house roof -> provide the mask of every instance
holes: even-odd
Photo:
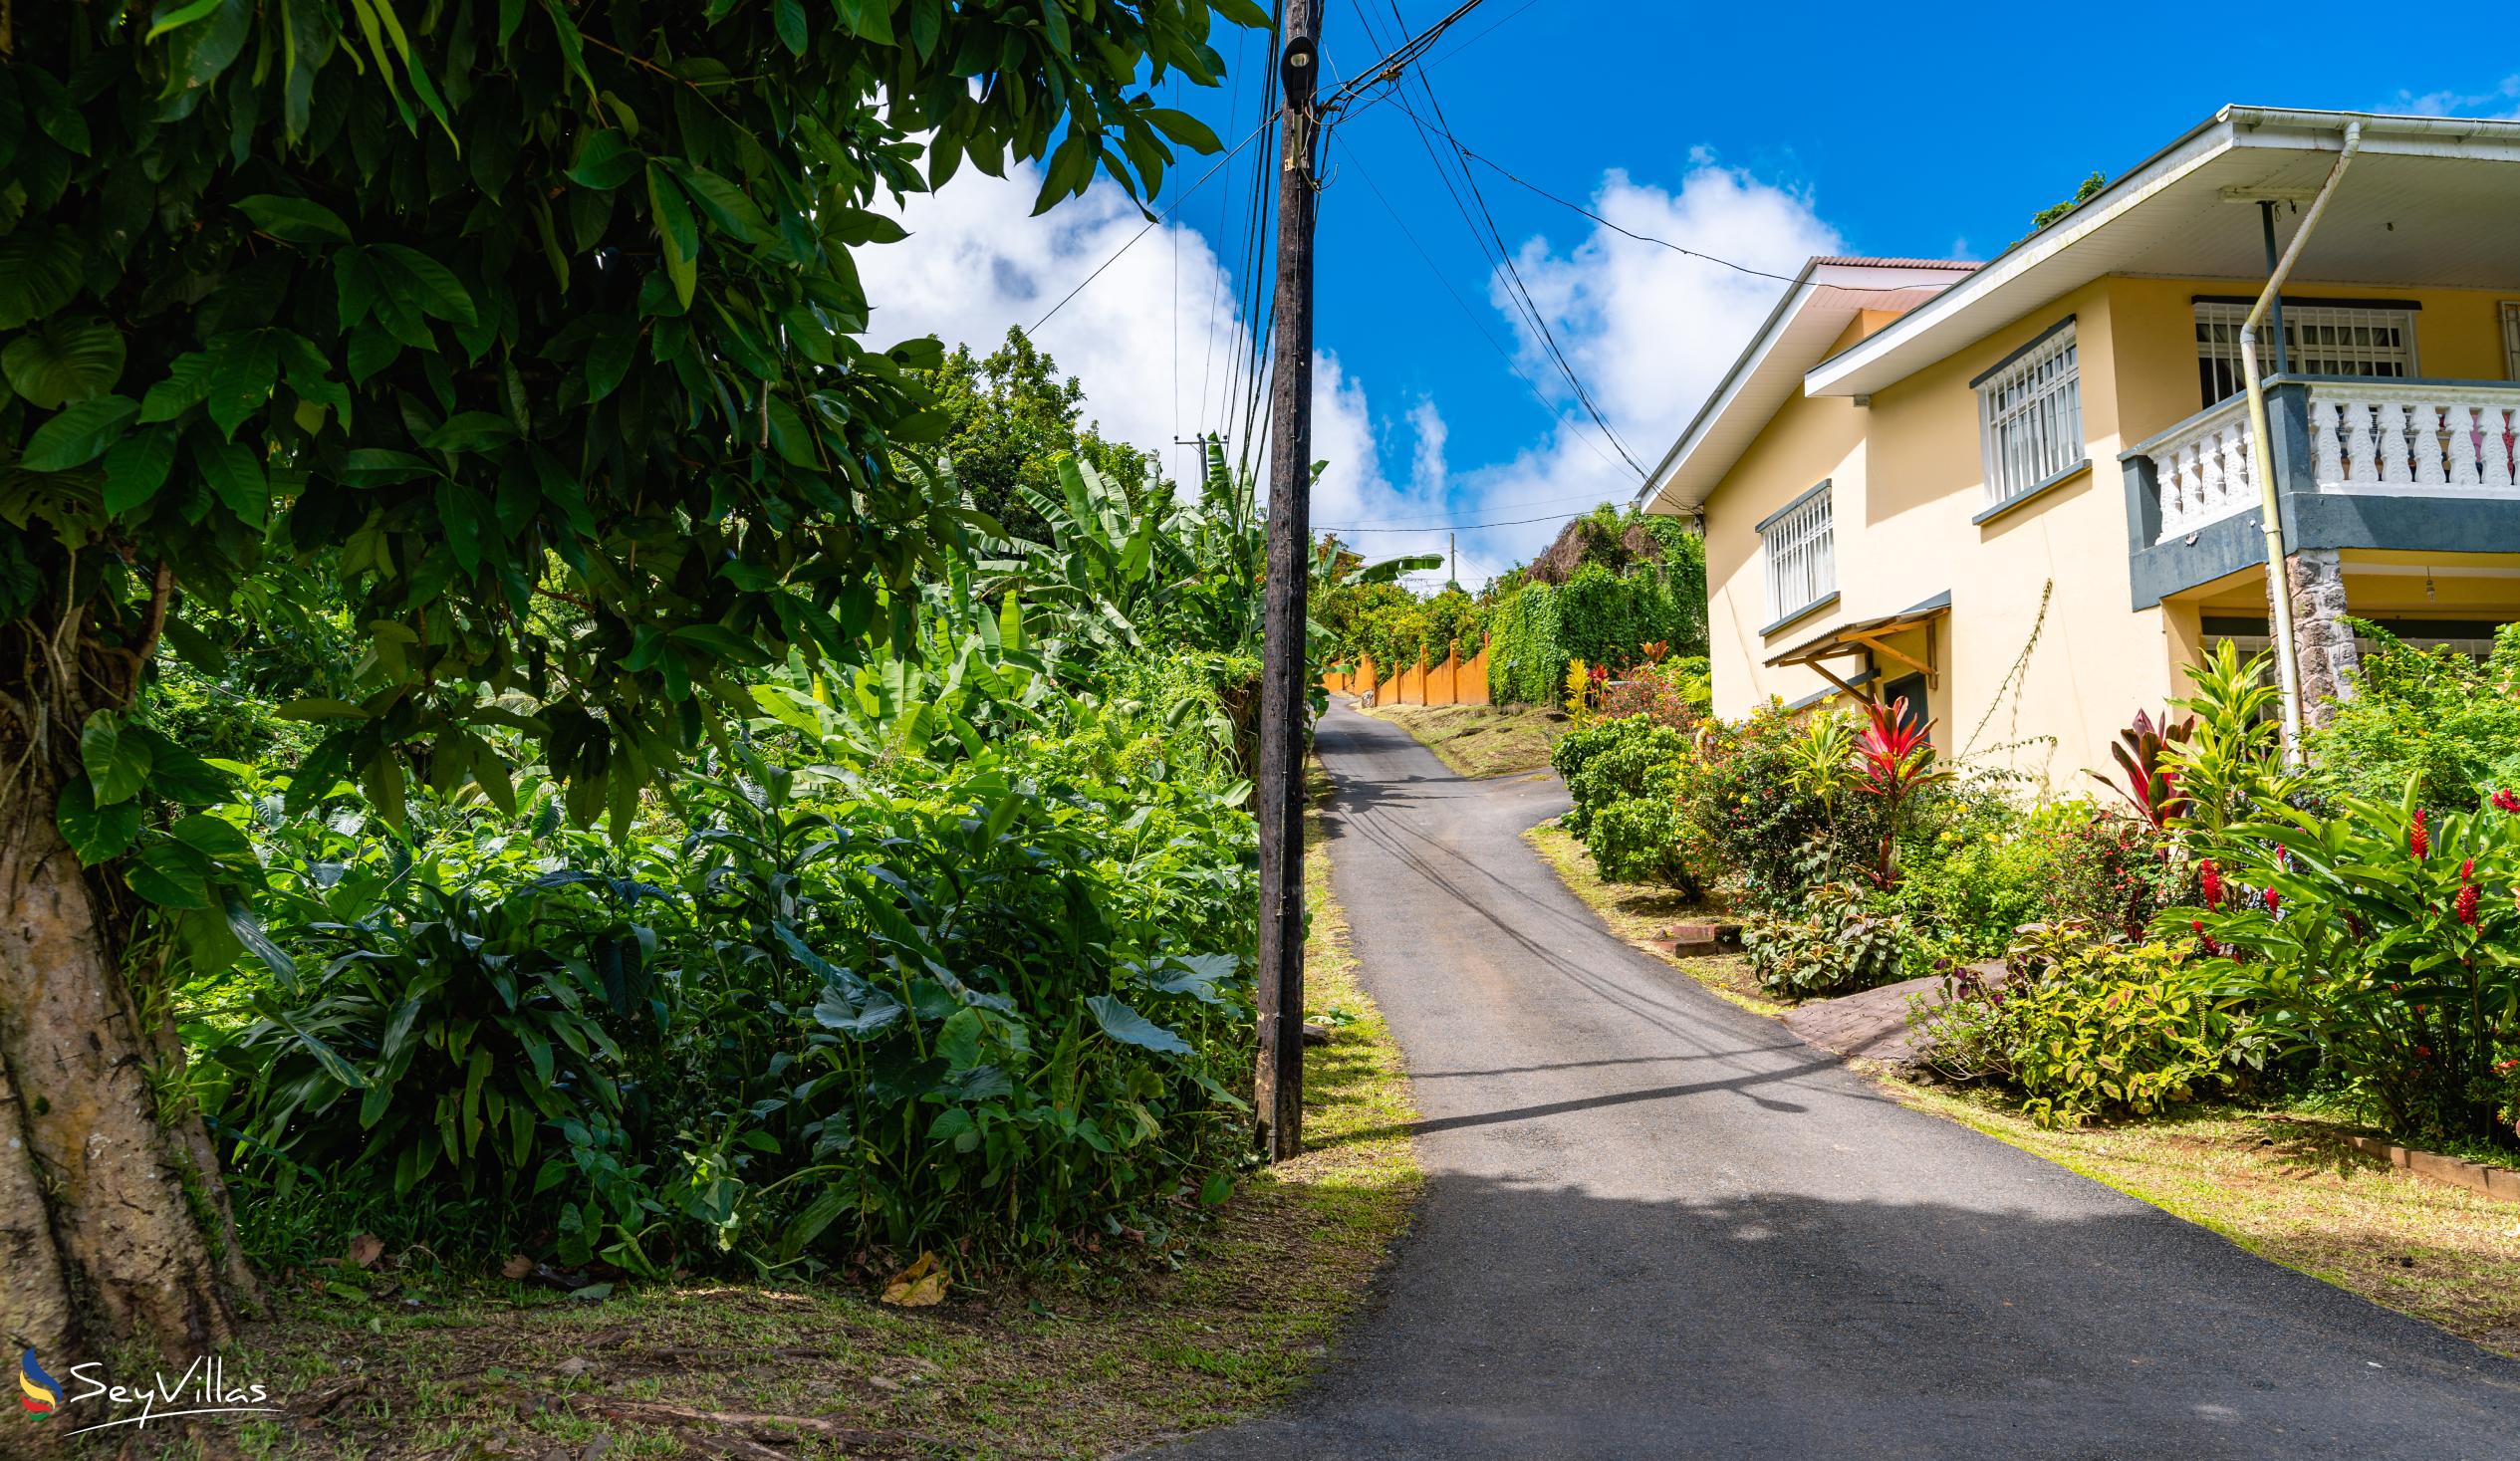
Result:
[[[2520,251],[2511,246],[2511,219],[2520,216],[2520,165],[2479,169],[2476,162],[2520,163],[2520,122],[2226,107],[2066,214],[1986,263],[1829,255],[1811,260],[1639,491],[1638,507],[1694,512],[1792,394],[1868,395],[1967,347],[2056,298],[2110,273],[2228,279],[2255,286],[2266,273],[2258,197],[2305,202],[2327,177],[2349,122],[2365,127],[2357,160],[2294,276],[2329,284],[2520,288]],[[1826,354],[1860,310],[1902,311],[1897,319],[1834,356]]]
[[[2043,304],[2106,275],[2127,273],[2261,282],[2267,272],[2258,199],[2305,204],[2327,177],[2351,122],[2364,127],[2357,158],[2295,271],[2295,278],[2333,284],[2498,288],[2520,287],[2520,255],[2511,244],[2511,219],[2520,216],[2520,121],[2392,116],[2357,113],[2226,107],[2070,212],[2012,247],[1939,296],[1806,372],[1805,388],[1814,395],[1869,395],[1974,343]],[[2288,209],[2279,231],[2298,226],[2297,209]]]
[[[1907,311],[1965,276],[1976,266],[1954,261],[1823,256],[1810,260],[1638,492],[1638,507],[1692,512],[1780,408],[1801,389],[1805,370],[1820,362],[1862,310]]]

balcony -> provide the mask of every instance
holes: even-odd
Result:
[[[2520,461],[2515,461],[2515,436],[2520,434],[2520,383],[2329,376],[2276,376],[2268,381],[2269,452],[2289,543],[2298,548],[2384,548],[2505,552],[2520,549]],[[2245,397],[2234,396],[2124,452],[2137,607],[2264,560],[2255,509],[2260,504]]]

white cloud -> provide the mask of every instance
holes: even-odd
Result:
[[[1003,180],[965,170],[937,195],[912,197],[899,212],[908,241],[860,253],[860,268],[877,309],[872,334],[881,341],[928,334],[986,351],[1013,325],[1028,327],[1107,260],[1110,266],[1060,309],[1035,338],[1088,391],[1088,413],[1107,433],[1158,452],[1181,475],[1188,455],[1172,438],[1232,425],[1228,379],[1248,341],[1233,282],[1195,229],[1164,224],[1113,259],[1145,219],[1108,179],[1040,217],[1027,216],[1039,184],[1038,168],[1015,166]],[[1315,354],[1313,458],[1329,462],[1313,498],[1316,525],[1377,528],[1352,539],[1373,557],[1448,550],[1445,524],[1562,517],[1597,501],[1631,499],[1638,479],[1576,401],[1536,334],[1509,306],[1501,271],[1491,298],[1517,331],[1524,369],[1564,416],[1553,425],[1535,410],[1533,442],[1504,461],[1458,465],[1440,401],[1425,398],[1379,417],[1371,390],[1328,349]],[[1518,248],[1514,261],[1559,346],[1637,461],[1649,469],[1773,305],[1784,285],[1591,227],[1566,248],[1537,235]],[[1789,277],[1811,254],[1837,252],[1841,241],[1802,193],[1762,181],[1696,148],[1674,190],[1636,182],[1622,169],[1605,173],[1591,209],[1633,231]],[[1556,520],[1459,532],[1459,580],[1473,588],[1544,547],[1559,528]],[[1412,588],[1433,589],[1448,576],[1442,569],[1411,577]]]
[[[2520,73],[2502,79],[2499,85],[2484,93],[2471,95],[2445,89],[2417,96],[2409,90],[2399,90],[2393,102],[2381,110],[2426,116],[2482,117],[2489,119],[2520,119]]]
[[[1598,224],[1562,254],[1543,236],[1519,248],[1514,264],[1553,336],[1609,424],[1643,469],[1650,469],[1774,305],[1785,285],[1631,238]],[[1792,276],[1810,256],[1840,251],[1841,237],[1818,216],[1809,197],[1721,165],[1701,147],[1675,191],[1638,183],[1623,170],[1608,171],[1591,201],[1592,211],[1628,230],[1778,275]],[[1550,391],[1565,417],[1514,458],[1457,476],[1477,510],[1466,521],[1503,521],[1580,510],[1582,497],[1623,502],[1635,496],[1638,477],[1575,398],[1535,331],[1513,311],[1501,270],[1490,295],[1521,333],[1524,371]],[[1483,556],[1525,560],[1556,535],[1557,522],[1485,530],[1476,538]]]

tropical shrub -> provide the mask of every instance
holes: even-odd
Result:
[[[2079,1125],[2109,1113],[2148,1114],[2226,1082],[2245,1047],[2245,1026],[2231,1013],[2212,976],[2173,945],[2119,943],[2076,921],[2028,926],[2009,954],[2003,976],[1986,980],[1967,970],[1953,975],[1952,999],[1926,1013],[1926,1059],[1951,1079],[1998,1083],[2022,1097],[2022,1109],[2044,1127]]]
[[[1694,534],[1673,524],[1677,549],[1667,549],[1659,560],[1625,562],[1624,570],[1597,559],[1582,563],[1561,586],[1524,578],[1499,595],[1488,614],[1490,696],[1498,703],[1555,703],[1570,659],[1619,668],[1650,662],[1645,646],[1659,643],[1666,654],[1689,658],[1707,650],[1702,548]]]
[[[1596,720],[1569,732],[1553,749],[1552,760],[1567,786],[1573,806],[1565,821],[1570,832],[1585,844],[1603,877],[1616,881],[1664,884],[1694,895],[1704,890],[1706,850],[1701,836],[1680,816],[1677,799],[1689,752],[1688,738],[1647,718],[1634,716]]]
[[[2423,806],[2469,806],[2480,792],[2520,782],[2520,624],[2497,629],[2491,656],[2481,663],[2453,648],[2421,649],[2409,646],[2378,625],[2356,621],[2357,634],[2374,645],[2362,657],[2352,696],[2334,704],[2329,722],[2305,737],[2319,788],[2329,795],[2394,801],[2411,777]]]
[[[1751,969],[1764,987],[1778,994],[1799,997],[1852,993],[1922,973],[1921,952],[1913,929],[1896,909],[1871,890],[1851,882],[1820,883],[1804,896],[1798,908],[1788,911],[1753,910],[1744,917],[1742,939]]]
[[[1720,853],[1727,873],[1750,904],[1774,908],[1791,908],[1812,885],[1836,877],[1861,874],[1882,829],[1882,801],[1822,786],[1812,780],[1811,725],[1772,701],[1737,721],[1707,721],[1695,734],[1694,754],[1682,788],[1683,815]]]
[[[1601,702],[1605,716],[1642,716],[1683,731],[1690,730],[1711,716],[1711,688],[1707,659],[1703,654],[1673,658],[1655,654],[1658,644],[1644,644],[1645,663],[1632,667],[1602,687]]]
[[[2194,931],[2209,954],[2205,964],[2224,987],[2250,1001],[2273,1049],[2310,1054],[2394,1131],[2515,1145],[2515,1071],[2520,1071],[2520,914],[2513,888],[2520,878],[2520,798],[2506,796],[2468,813],[2422,807],[2418,772],[2392,803],[2345,797],[2323,814],[2275,803],[2200,840],[2202,900],[2162,912],[2159,927]]]
[[[1245,1152],[1250,1010],[1247,962],[1253,907],[1249,823],[1230,798],[1160,774],[1104,784],[1059,769],[1090,762],[1049,743],[1019,762],[987,752],[954,766],[901,762],[877,773],[791,772],[749,756],[685,786],[688,824],[656,823],[622,848],[553,834],[549,791],[529,788],[524,827],[485,812],[447,817],[432,843],[344,845],[339,833],[285,824],[265,840],[282,878],[303,891],[274,905],[275,979],[235,1018],[196,1028],[207,1097],[244,1182],[281,1192],[310,1175],[337,1192],[488,1194],[507,1228],[552,1230],[557,1256],[654,1276],[677,1266],[811,1267],[863,1249],[960,1246],[983,1259],[1052,1253],[1079,1232],[1161,1227],[1172,1200],[1196,1196]]]

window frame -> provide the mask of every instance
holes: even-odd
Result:
[[[2498,316],[2504,344],[2506,365],[2506,378],[2520,382],[2520,300],[2505,300],[2498,303]]]
[[[1977,395],[1986,514],[1990,515],[2021,501],[2088,464],[2089,454],[2080,394],[2080,360],[2076,317],[2069,315],[2016,349],[1969,382]]]
[[[1833,479],[1824,479],[1755,525],[1761,541],[1762,576],[1767,595],[1771,631],[1838,597],[1835,569]],[[1784,602],[1787,589],[1809,589],[1796,603]],[[1796,553],[1803,555],[1798,563],[1790,558]]]
[[[2420,375],[2419,335],[2420,301],[2301,298],[2283,299],[2287,372],[2306,375],[2346,374],[2375,379],[2411,379]],[[2200,396],[2206,394],[2209,378],[2228,379],[2231,389],[2215,399],[2201,400],[2200,409],[2208,409],[2243,392],[2237,334],[2254,300],[2199,296],[2191,301]],[[2394,373],[2376,369],[2359,371],[2314,370],[2306,367],[2303,357],[2322,349],[2334,351],[2336,346],[2304,348],[2301,335],[2305,327],[2330,329],[2359,324],[2366,328],[2382,323],[2397,332],[2402,343],[2402,368]],[[2261,368],[2273,374],[2275,354],[2271,347],[2261,347]],[[2208,326],[2227,332],[2227,340],[2207,339]],[[2365,351],[2375,349],[2366,342],[2344,348]]]

